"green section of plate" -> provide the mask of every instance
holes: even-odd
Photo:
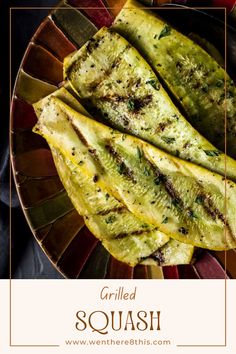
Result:
[[[63,9],[60,8],[55,10],[52,15],[52,18],[55,22],[72,41],[79,47],[80,47],[90,38],[97,32],[97,27],[92,24],[82,13],[74,9],[67,5],[67,8]]]
[[[32,228],[36,230],[49,224],[53,222],[60,217],[64,215],[74,209],[74,208],[66,192],[64,191],[60,193],[53,198],[48,199],[47,201],[40,204],[34,207],[26,209],[27,214],[29,222]]]
[[[57,89],[57,86],[48,83],[33,77],[26,73],[21,69],[19,72],[19,75],[17,81],[15,92],[15,94],[29,103],[34,103],[53,92]]]

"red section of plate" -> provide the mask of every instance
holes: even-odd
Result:
[[[113,17],[112,17],[102,1],[100,0],[68,0],[68,3],[74,7],[81,8],[81,11],[99,28],[105,26],[109,27],[112,23],[113,21]]]
[[[179,279],[179,275],[178,268],[177,266],[166,266],[162,268],[164,269],[163,270],[164,278],[169,279]]]
[[[37,120],[34,110],[32,106],[21,99],[19,98],[13,98],[12,107],[12,111],[11,113],[14,118],[13,120],[12,118],[12,125],[11,130],[16,131],[27,129],[32,129],[32,127],[36,124]]]
[[[76,236],[69,245],[57,264],[58,268],[69,278],[77,278],[79,275],[84,265],[95,247],[99,242],[90,232],[85,226]]]
[[[12,161],[13,165],[15,171],[26,176],[38,177],[53,176],[57,176],[57,172],[51,153],[49,149],[39,149],[37,150],[29,151],[25,153],[14,156]],[[41,163],[34,163],[38,161]]]
[[[200,259],[193,265],[196,269],[201,278],[208,279],[223,279],[228,278],[228,277],[225,271],[220,264],[209,252],[205,251],[202,255]]]
[[[114,258],[112,256],[109,263],[109,270],[107,274],[107,278],[112,279],[131,279],[133,278],[133,274],[134,268],[131,267],[124,263],[120,262]]]

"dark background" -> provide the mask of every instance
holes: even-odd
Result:
[[[0,132],[1,136],[0,141],[1,146],[0,155],[0,179],[1,183],[0,196],[0,210],[1,214],[0,221],[0,278],[9,278],[9,206],[10,202],[9,187],[9,116],[9,101],[10,97],[9,76],[10,69],[9,56],[9,11],[10,7],[33,6],[54,6],[59,0],[18,0],[12,1],[4,0],[0,0],[1,51],[0,58],[0,109],[1,113],[0,124]],[[12,181],[12,197],[11,205],[12,229],[11,233],[12,245],[11,277],[14,278],[62,278],[61,274],[54,268],[34,238],[23,215],[16,192],[13,180]],[[32,36],[41,22],[48,12],[47,10],[23,10],[12,10],[12,65],[11,69],[12,77],[12,87],[25,50]]]

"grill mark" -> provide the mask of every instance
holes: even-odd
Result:
[[[104,172],[104,168],[99,157],[97,153],[97,150],[92,148],[82,133],[78,128],[79,127],[75,126],[71,118],[64,112],[62,113],[64,113],[72,128],[75,132],[80,141],[84,144],[84,146],[88,148],[88,151],[96,163],[97,168],[103,173]]]
[[[89,56],[91,54],[92,50],[97,48],[100,44],[100,42],[103,38],[103,37],[101,38],[97,38],[99,39],[92,38],[88,41],[86,46],[86,50],[83,51],[79,58],[75,61],[68,67],[66,72],[66,76],[65,80],[67,80],[71,75],[74,71],[76,73],[80,67],[82,62],[86,61],[86,60]]]
[[[215,219],[217,218],[223,222],[228,228],[231,234],[233,235],[232,229],[231,228],[228,222],[225,217],[221,212],[214,204],[210,197],[204,194],[201,194],[200,197],[202,197],[203,203],[203,207],[208,214],[209,215],[211,216],[213,220],[217,220]]]
[[[130,169],[125,163],[122,157],[110,144],[106,144],[105,147],[106,149],[113,157],[122,169],[121,174],[125,176],[129,179],[132,180],[133,183],[136,183],[136,181],[133,175],[134,174],[133,170]]]
[[[89,147],[89,144],[84,136],[77,126],[74,124],[70,116],[64,111],[63,112],[66,117],[66,118],[70,124],[72,128],[81,142],[87,147]]]
[[[100,158],[99,157],[97,153],[97,150],[95,149],[89,148],[88,151],[92,156],[94,159],[95,160],[101,164]]]
[[[119,207],[115,207],[111,209],[101,211],[98,213],[96,214],[99,215],[104,216],[112,212],[117,213],[122,213],[128,210],[126,208],[125,206],[121,206]]]
[[[162,173],[160,169],[155,166],[145,155],[145,160],[146,160],[153,172],[157,179],[158,178],[161,184],[162,182],[165,188],[165,189],[171,198],[174,203],[179,205],[179,207],[184,207],[184,204],[178,193],[175,189],[172,182],[170,181],[166,175]]]
[[[86,46],[86,48],[88,53],[91,54],[94,49],[98,48],[100,40],[102,40],[102,38],[98,39],[96,39],[92,37],[88,42]]]
[[[150,258],[156,261],[157,261],[157,262],[159,266],[163,264],[164,262],[165,264],[165,258],[163,252],[161,250],[157,250],[154,252],[149,256],[146,258]]]
[[[110,67],[106,70],[104,70],[102,78],[95,80],[91,83],[89,84],[89,88],[90,90],[94,90],[102,84],[104,80],[108,78],[111,74],[114,68],[118,66],[121,61],[121,58],[119,57],[117,58],[116,58]],[[122,54],[125,52],[123,51],[121,54]]]
[[[167,122],[163,122],[159,123],[159,124],[156,129],[155,131],[156,133],[163,132],[168,126],[172,125],[173,122],[169,120],[165,121]]]
[[[121,102],[125,103],[132,102],[133,106],[133,108],[130,112],[130,114],[136,114],[144,107],[149,104],[152,100],[152,96],[151,94],[138,98],[130,96],[125,96],[117,95],[113,94],[115,95],[110,95],[100,96],[99,99],[105,101],[110,102],[116,105]]]
[[[183,211],[182,216],[185,221],[186,227],[189,223],[189,212],[191,209],[185,207],[184,203],[179,194],[175,189],[172,182],[168,179],[168,177],[164,174],[149,160],[147,156],[143,155],[143,156],[149,165],[153,172],[156,177],[159,178],[160,182],[164,184],[164,188],[171,198],[173,204],[178,211]],[[195,224],[199,231],[200,236],[201,232],[197,224],[196,224],[193,219],[191,222]]]
[[[97,79],[99,80],[94,81],[89,85],[89,89],[94,90],[102,84],[103,84],[104,79],[106,79],[112,74],[113,70],[114,69],[119,66],[120,62],[121,62],[122,58],[121,56],[128,50],[130,46],[128,44],[121,53],[119,53],[118,57],[114,60],[110,67],[106,70],[104,70],[102,79]]]
[[[129,233],[127,232],[120,233],[112,237],[114,237],[114,239],[122,239],[129,236],[137,236],[149,233],[150,232],[158,230],[158,228],[152,228],[154,229],[136,230]]]

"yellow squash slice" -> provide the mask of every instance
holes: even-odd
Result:
[[[133,44],[146,59],[177,99],[187,114],[190,122],[197,130],[218,148],[225,151],[225,138],[227,142],[227,151],[230,156],[236,158],[236,90],[234,83],[222,67],[203,49],[189,38],[177,31],[153,12],[146,9],[141,9],[142,5],[134,0],[128,0],[116,19],[113,28]],[[227,133],[225,137],[225,123]]]
[[[162,265],[187,264],[191,261],[194,249],[193,246],[172,240],[169,241],[169,237],[157,230],[157,227],[148,224],[136,217],[120,202],[105,190],[97,187],[96,182],[81,171],[80,166],[85,165],[87,160],[82,160],[76,166],[63,156],[58,148],[53,147],[48,139],[59,176],[72,202],[79,213],[84,217],[85,223],[92,233],[101,240],[105,248],[117,259],[133,266],[147,258],[146,262]],[[45,111],[45,107],[49,106],[51,97],[56,97],[69,105],[78,111],[88,115],[88,113],[80,104],[65,88],[61,88],[51,95],[45,98],[33,106],[40,120]]]
[[[114,130],[75,111],[57,98],[53,96],[45,107],[34,130],[44,136],[50,144],[59,150],[61,154],[75,166],[79,166],[81,173],[95,182],[97,187],[106,190],[119,201],[138,218],[158,228],[158,230],[179,241],[201,247],[216,250],[235,248],[236,224],[235,218],[236,206],[236,185],[230,181],[226,181],[219,175],[191,163],[172,156],[141,140]],[[227,213],[225,216],[226,204],[227,204]]]

